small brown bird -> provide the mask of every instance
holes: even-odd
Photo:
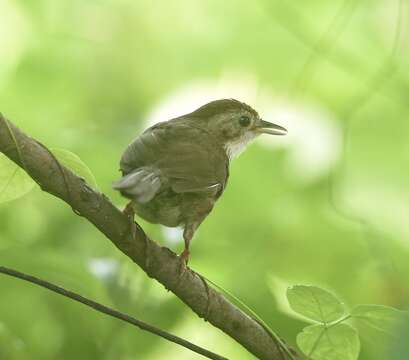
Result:
[[[181,258],[186,264],[189,258],[189,244],[197,228],[211,211],[216,201],[221,195],[226,187],[229,174],[229,163],[257,136],[261,134],[283,135],[287,132],[285,128],[262,120],[256,111],[246,104],[233,99],[224,99],[211,102],[188,114],[155,125],[146,130],[128,146],[121,159],[120,167],[124,177],[113,184],[114,188],[131,201],[128,205],[136,214],[151,223],[159,223],[169,227],[182,226],[185,245]]]

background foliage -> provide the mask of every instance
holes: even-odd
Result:
[[[292,343],[306,322],[290,311],[284,294],[287,286],[298,283],[319,285],[337,294],[351,309],[355,304],[375,303],[407,310],[409,303],[409,234],[408,49],[409,9],[405,1],[378,0],[234,1],[60,0],[0,0],[0,110],[28,133],[51,147],[73,151],[91,168],[100,189],[121,205],[125,202],[111,188],[111,182],[118,178],[118,160],[125,146],[149,123],[187,112],[209,100],[220,97],[235,97],[254,105],[265,118],[288,127],[290,132],[286,139],[260,139],[232,164],[229,187],[211,215],[201,227],[192,245],[192,267],[229,290],[255,309],[270,326]],[[113,248],[97,231],[60,202],[36,189],[23,197],[0,205],[0,263],[45,278],[173,332],[234,359],[251,359],[240,346],[190,313],[178,300],[152,281]],[[0,278],[0,359],[197,359],[189,352],[14,279]],[[365,330],[361,331],[361,359],[403,359],[406,343],[398,339],[408,331],[403,328],[395,338]],[[148,234],[175,250],[181,250],[180,234],[144,223]],[[382,353],[392,344],[396,355]]]

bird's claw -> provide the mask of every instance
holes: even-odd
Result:
[[[132,206],[131,202],[127,204],[123,211],[123,214],[127,216],[131,221],[133,221],[135,214],[135,212]]]
[[[129,222],[132,235],[134,238],[136,235],[136,225],[134,221],[135,213],[135,212],[132,206],[131,202],[127,204],[123,211],[123,214],[127,217]]]
[[[190,254],[189,250],[185,248],[181,254],[179,255],[181,263],[180,266],[180,275],[183,275],[185,271],[186,271],[188,267],[188,263]]]

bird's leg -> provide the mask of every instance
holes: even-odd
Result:
[[[193,226],[186,226],[184,230],[183,235],[185,246],[183,251],[180,255],[180,258],[183,266],[186,268],[189,260],[190,253],[189,248],[190,242],[193,237],[195,229],[195,227]]]
[[[186,270],[189,259],[190,253],[189,248],[190,242],[199,226],[203,221],[211,210],[213,206],[213,202],[203,203],[201,211],[197,213],[193,221],[191,219],[186,222],[183,234],[185,245],[184,251],[180,254],[180,258],[182,262],[182,267],[183,265]]]

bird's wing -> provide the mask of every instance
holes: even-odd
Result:
[[[161,184],[170,186],[172,190],[179,193],[208,191],[215,194],[220,193],[224,189],[228,175],[228,160],[224,151],[207,132],[184,124],[171,123],[162,123],[147,130],[128,147],[121,160],[121,168],[125,176],[141,168],[148,169],[159,176]]]

